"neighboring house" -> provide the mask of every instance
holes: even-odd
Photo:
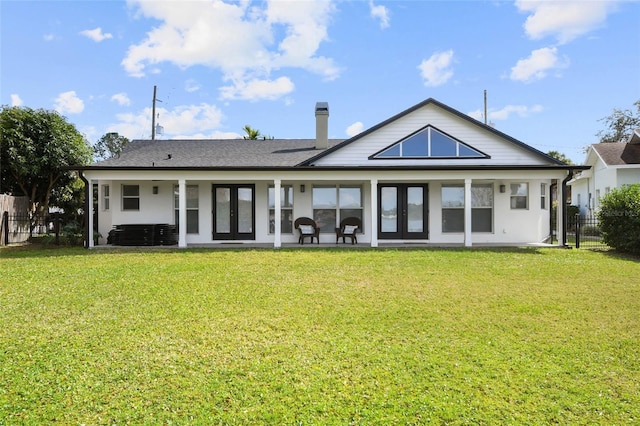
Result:
[[[297,217],[313,217],[321,227],[320,242],[335,244],[335,228],[345,217],[358,216],[363,225],[357,242],[374,247],[390,244],[487,245],[545,243],[555,231],[567,238],[561,219],[556,230],[551,229],[552,185],[560,185],[559,193],[566,195],[566,183],[576,170],[584,170],[585,166],[569,166],[519,141],[433,99],[428,99],[349,139],[342,141],[328,139],[329,104],[320,101],[316,106],[316,140],[137,140],[130,143],[119,157],[78,168],[88,188],[98,188],[97,215],[87,215],[89,230],[97,219],[99,231],[105,238],[113,226],[124,224],[177,224],[179,247],[206,246],[229,243],[266,244],[278,247],[299,241],[293,223]],[[87,207],[94,204],[93,191],[87,189]],[[559,217],[566,217],[560,202]]]
[[[600,199],[615,188],[619,188],[626,184],[640,183],[640,129],[637,129],[627,143],[600,143],[589,146],[584,164],[592,167],[577,174],[575,178],[568,182],[571,188],[571,204],[579,206],[581,215],[590,216],[597,212],[600,206]]]

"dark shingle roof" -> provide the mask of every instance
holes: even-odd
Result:
[[[597,152],[604,162],[608,165],[614,166],[619,165],[640,164],[640,144],[618,143],[601,143],[592,145],[593,149]]]
[[[315,139],[282,139],[262,140],[223,139],[219,140],[135,140],[128,144],[120,156],[99,162],[91,166],[98,167],[128,168],[151,167],[189,168],[193,167],[208,168],[227,167],[231,168],[254,167],[292,167],[316,155],[319,151],[315,149]],[[336,145],[343,140],[329,140],[329,148]]]

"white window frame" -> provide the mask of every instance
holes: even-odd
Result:
[[[312,188],[312,198],[313,218],[318,222],[321,227],[321,233],[335,233],[335,230],[344,218],[356,216],[348,211],[359,211],[359,217],[364,227],[363,187],[360,185],[347,184],[343,185],[314,185]],[[316,203],[314,195],[316,189],[335,189],[335,198],[332,203],[324,205]],[[335,223],[331,224],[318,220],[317,211],[334,211]],[[357,205],[344,203],[348,194],[340,190],[349,190],[356,189],[359,191],[359,198]],[[360,232],[364,232],[364,229],[360,229]]]
[[[464,211],[465,207],[464,198],[464,185],[460,184],[445,184],[441,186],[442,208],[442,233],[461,233],[465,231],[464,226]],[[494,225],[493,211],[495,202],[494,197],[495,192],[493,184],[472,184],[471,188],[472,194],[471,200],[472,216],[472,233],[493,233]],[[482,210],[490,210],[490,229],[480,231],[474,230],[474,224],[479,225],[474,219],[476,213]],[[458,189],[459,201],[453,205],[444,206],[443,188],[454,188]],[[462,216],[458,218],[461,227],[449,230],[445,227],[448,211],[457,213]],[[490,205],[480,205],[481,199],[474,195],[479,188],[486,188],[491,189]]]
[[[545,183],[541,183],[540,189],[541,193],[541,199],[540,197],[541,203],[541,208],[542,210],[546,210],[548,209],[547,196],[547,184]]]
[[[122,204],[122,211],[140,211],[140,185],[135,184],[123,184],[121,188]],[[137,200],[137,208],[130,208],[125,206],[125,200],[133,200],[135,199]],[[135,187],[136,189],[137,195],[125,195],[125,190],[126,186],[131,188]]]
[[[529,183],[525,182],[518,182],[516,183],[510,183],[510,208],[513,210],[529,210]],[[521,202],[524,198],[524,207]]]
[[[281,233],[286,234],[293,233],[293,219],[294,197],[294,185],[281,185],[280,209],[281,211]],[[267,197],[268,201],[268,233],[271,235],[275,233],[275,185],[269,185]],[[285,204],[287,200],[284,195],[288,190],[290,194],[289,205]]]
[[[446,234],[453,233],[464,233],[464,185],[460,184],[443,184],[441,187],[441,211],[442,220],[441,225],[442,233]],[[451,201],[447,201],[447,205],[445,205],[445,200],[444,193],[446,189],[451,189],[456,188],[457,197]],[[447,225],[447,220],[449,220],[449,213],[451,214],[455,213],[459,216],[462,211],[462,218],[458,217],[458,221],[454,221],[454,225],[462,225],[461,228]]]
[[[471,188],[472,210],[472,233],[493,233],[494,227],[494,215],[493,215],[495,200],[495,189],[493,184],[472,184]],[[490,229],[479,231],[473,229],[474,225],[479,225],[477,220],[477,216],[473,214],[483,210],[489,210]],[[477,196],[478,189],[485,188],[490,189],[490,205],[480,205],[483,199]]]
[[[103,211],[109,211],[110,209],[110,189],[109,185],[103,183],[102,188],[102,205]]]
[[[199,185],[186,185],[186,189],[187,203],[186,208],[187,222],[186,224],[187,234],[199,234]],[[179,185],[174,185],[174,218],[176,227],[180,226],[179,225]],[[195,221],[192,215],[195,211]],[[189,196],[195,194],[194,198]]]

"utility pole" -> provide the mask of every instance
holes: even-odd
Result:
[[[157,93],[157,86],[154,85],[153,93],[152,110],[152,125],[151,140],[155,140],[156,131],[156,127],[155,123],[156,119],[156,102],[162,102],[161,100],[157,99],[156,95]]]
[[[485,88],[484,93],[484,124],[486,125],[488,124],[487,111],[487,91]]]

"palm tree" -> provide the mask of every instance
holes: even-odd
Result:
[[[261,135],[260,131],[257,129],[252,128],[250,125],[245,125],[243,128],[246,134],[243,139],[253,140],[257,140]]]

